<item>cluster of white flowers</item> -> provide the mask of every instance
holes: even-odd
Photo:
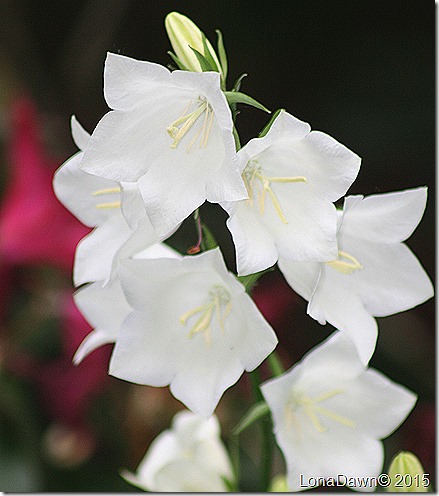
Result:
[[[109,369],[111,375],[139,384],[165,386],[192,411],[176,418],[175,433],[166,431],[157,438],[135,476],[125,476],[139,486],[158,491],[226,490],[223,479],[232,479],[232,469],[220,441],[218,422],[211,417],[224,391],[238,381],[244,370],[252,371],[273,352],[278,339],[234,273],[228,272],[219,247],[185,257],[163,243],[205,201],[221,205],[229,215],[227,223],[235,244],[238,276],[248,276],[277,264],[292,288],[309,301],[308,314],[322,324],[331,323],[338,331],[285,374],[260,386],[272,414],[278,443],[286,458],[290,489],[299,489],[299,474],[327,477],[338,473],[377,476],[383,464],[382,440],[403,421],[415,403],[415,395],[367,367],[377,340],[377,318],[418,306],[433,295],[432,283],[413,253],[403,243],[418,225],[426,206],[427,190],[423,187],[403,192],[345,198],[343,211],[333,204],[344,196],[359,172],[361,158],[341,144],[284,111],[278,111],[262,134],[239,148],[232,109],[240,101],[262,106],[237,90],[225,92],[226,64],[223,46],[219,42],[219,56],[194,24],[175,12],[165,21],[180,70],[171,71],[157,64],[109,53],[105,64],[104,93],[110,109],[90,136],[72,117],[72,134],[79,151],[55,173],[54,188],[59,200],[93,231],[77,247],[74,274],[76,304],[94,329],[77,350],[74,360],[78,365],[85,356],[104,343],[115,343]]]

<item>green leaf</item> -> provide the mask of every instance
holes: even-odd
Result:
[[[260,401],[253,406],[244,416],[238,424],[233,431],[233,435],[238,435],[246,429],[255,422],[260,419],[266,416],[270,411],[268,406],[265,401]]]
[[[241,85],[243,79],[248,75],[247,73],[243,73],[242,75],[238,77],[234,84],[233,89],[232,91],[239,92]]]
[[[187,71],[189,70],[185,65],[184,63],[179,60],[179,59],[173,52],[169,51],[166,53],[168,53],[180,70],[184,70]]]
[[[214,236],[208,227],[203,223],[201,224],[203,236],[201,244],[201,247],[203,251],[210,250],[215,248],[219,245],[218,244]]]
[[[200,64],[202,72],[213,71],[218,72],[214,65],[213,67],[208,59],[197,50],[192,47],[190,47],[195,54]]]
[[[229,105],[239,103],[241,103],[249,105],[264,111],[271,114],[271,111],[251,97],[243,93],[236,91],[226,91],[224,93],[228,101]]]
[[[226,77],[227,79],[228,68],[228,64],[227,57],[223,41],[223,39],[221,31],[217,29],[216,31],[217,35],[217,49],[220,62],[221,65],[222,77],[225,88]]]
[[[202,35],[202,40],[204,53],[204,57],[205,57],[209,64],[216,72],[220,72],[220,68],[217,64],[215,60],[214,60],[207,44],[207,39],[203,32]]]
[[[265,136],[267,134],[276,118],[277,118],[281,111],[285,110],[283,109],[277,109],[272,115],[269,121],[259,134],[259,138],[261,138]]]

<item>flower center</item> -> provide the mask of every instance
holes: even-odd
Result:
[[[214,317],[215,317],[219,324],[221,330],[224,331],[224,323],[232,308],[231,297],[228,291],[222,286],[216,285],[211,288],[208,294],[208,300],[207,302],[188,311],[181,315],[179,320],[181,324],[186,325],[188,320],[197,315],[198,319],[194,323],[189,332],[188,337],[191,338],[196,334],[203,333],[206,344],[210,345],[211,341],[211,324]]]
[[[111,202],[106,202],[96,203],[95,208],[104,210],[109,209],[119,208],[121,206],[121,202],[119,201],[115,201]],[[109,188],[97,190],[91,193],[93,197],[94,196],[100,196],[109,194],[120,193],[122,190],[118,187],[112,187],[114,188]]]
[[[345,417],[340,415],[333,411],[319,405],[322,402],[332,397],[343,393],[344,391],[340,389],[334,389],[314,398],[312,398],[306,395],[294,395],[286,405],[286,416],[288,424],[299,430],[298,413],[301,410],[309,420],[314,428],[320,433],[325,432],[329,429],[322,424],[319,416],[328,418],[347,427],[354,428],[356,423]]]
[[[204,115],[202,122],[185,150],[189,152],[196,142],[199,141],[199,148],[206,148],[212,128],[214,113],[209,103],[204,99],[200,97],[196,103],[196,107],[194,111],[189,112],[193,102],[191,100],[183,112],[181,116],[171,123],[166,129],[169,135],[173,140],[172,144],[170,145],[172,149],[176,148],[182,139],[190,130],[199,119]]]
[[[337,260],[330,261],[325,263],[335,269],[341,273],[349,275],[353,273],[358,270],[362,270],[364,268],[356,258],[348,253],[343,251],[339,251]]]
[[[282,210],[280,203],[271,186],[271,183],[284,183],[307,182],[307,178],[303,176],[287,177],[273,177],[267,176],[262,173],[262,168],[258,165],[258,161],[254,160],[248,163],[244,171],[242,176],[247,189],[249,198],[247,201],[252,208],[256,190],[258,190],[257,195],[260,215],[263,215],[265,211],[265,202],[266,194],[268,193],[279,219],[285,224],[289,223]]]

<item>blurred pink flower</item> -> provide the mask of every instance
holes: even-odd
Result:
[[[13,293],[15,284],[23,283],[23,274],[16,271],[19,266],[40,266],[45,264],[59,268],[67,275],[71,276],[76,245],[91,230],[79,222],[55,197],[52,187],[53,173],[62,160],[57,161],[45,152],[41,139],[42,132],[38,119],[35,105],[31,99],[24,97],[13,102],[10,112],[10,137],[7,160],[8,167],[6,189],[0,205],[0,306],[0,321],[5,318],[9,296]],[[47,307],[42,310],[49,316],[53,314],[58,319],[61,350],[57,357],[52,359],[38,358],[31,350],[23,349],[13,339],[5,341],[3,364],[6,370],[31,382],[36,391],[40,405],[51,423],[45,441],[53,456],[57,455],[60,463],[76,463],[91,455],[95,447],[95,435],[89,419],[92,403],[108,384],[107,366],[110,352],[109,347],[102,347],[84,360],[80,367],[73,366],[72,358],[79,345],[92,330],[73,303],[72,289],[66,279],[65,290],[55,284],[51,289],[54,298],[53,308]],[[46,282],[35,281],[36,285],[27,285],[34,297],[45,289]],[[54,449],[53,443],[63,443],[61,451]],[[30,309],[38,313],[42,308]]]
[[[47,155],[41,143],[41,132],[34,103],[28,98],[24,97],[17,100],[12,104],[10,113],[11,119],[10,127],[11,131],[8,156],[9,174],[6,190],[0,208],[0,256],[3,261],[11,265],[24,264],[39,264],[46,263],[57,266],[70,272],[72,268],[75,248],[80,239],[91,230],[84,226],[58,202],[52,190],[52,177],[56,168],[60,163]]]

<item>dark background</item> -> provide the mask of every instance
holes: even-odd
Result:
[[[241,73],[248,73],[240,89],[271,109],[284,108],[316,129],[328,133],[362,157],[361,172],[348,194],[373,194],[427,185],[429,189],[428,205],[422,222],[408,243],[433,279],[435,271],[435,5],[433,1],[352,0],[230,1],[89,0],[85,1],[0,0],[0,137],[4,146],[8,137],[7,109],[11,100],[23,91],[32,94],[43,120],[43,130],[47,147],[65,159],[76,150],[70,139],[69,116],[74,113],[90,133],[107,108],[102,93],[102,72],[106,52],[110,51],[166,65],[172,61],[165,52],[171,49],[164,27],[164,16],[173,9],[190,17],[215,45],[215,28],[222,30],[229,61],[228,89]],[[395,442],[391,438],[386,445],[391,456],[401,449],[417,449],[410,439],[417,438],[420,451],[429,441],[434,451],[434,430],[430,427],[435,395],[435,305],[431,301],[412,311],[379,320],[380,334],[372,365],[419,394],[418,405]],[[294,323],[297,340],[283,335],[288,366],[329,333],[305,315],[306,304],[300,300]],[[237,123],[243,144],[258,133],[267,121],[267,115],[253,108],[242,108]],[[225,215],[215,208],[205,207],[205,216],[219,232],[228,263],[233,267],[233,251],[229,236],[223,225]],[[195,237],[191,223],[175,240],[175,245],[184,249],[183,234]],[[8,179],[8,164],[3,159],[0,183],[4,189]],[[48,489],[63,491],[75,486],[62,486],[62,475]],[[423,462],[429,471],[434,471],[434,454]]]

